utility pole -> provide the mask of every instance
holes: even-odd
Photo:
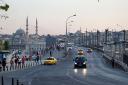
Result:
[[[105,29],[105,43],[107,43],[108,39],[108,29]]]
[[[85,34],[86,38],[86,48],[87,46],[87,27],[86,30],[86,36]]]
[[[123,30],[123,54],[125,54],[125,49],[126,37],[126,30]]]
[[[99,45],[99,37],[100,33],[98,29],[97,31],[97,48]]]
[[[67,27],[69,19],[77,15],[73,15],[68,17],[67,16],[66,23],[66,32],[65,39],[66,37],[65,42],[65,54],[68,54],[67,53],[67,49],[68,37],[67,33],[68,31],[67,32],[68,26]],[[66,56],[67,56],[68,55],[66,55]]]

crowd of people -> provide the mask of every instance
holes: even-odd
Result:
[[[13,55],[9,61],[8,62],[6,58],[4,58],[1,60],[0,61],[0,71],[4,71],[13,70],[25,68],[31,66],[38,65],[42,63],[41,61],[41,57],[38,53],[32,56],[22,56],[22,57],[17,55]],[[47,47],[43,53],[43,55],[48,54],[50,54],[51,57],[53,55],[53,51],[56,49],[59,51],[61,50],[59,46],[56,46],[56,48],[53,47],[48,48]]]
[[[27,67],[40,64],[41,63],[40,56],[36,55],[38,56],[31,57],[33,56],[26,57],[28,56],[21,56],[23,57],[15,56],[11,57],[10,61],[7,61],[6,58],[3,58],[0,62],[0,71],[4,71],[11,70],[21,69]]]

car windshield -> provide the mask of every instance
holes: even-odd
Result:
[[[82,61],[83,62],[88,60],[84,57],[76,57],[75,59],[76,63],[78,61]]]
[[[77,50],[80,51],[84,51],[82,50]]]
[[[54,60],[54,58],[47,58],[47,60]]]

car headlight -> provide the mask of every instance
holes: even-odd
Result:
[[[77,64],[76,61],[75,64]]]
[[[86,62],[82,63],[85,64],[86,64]]]

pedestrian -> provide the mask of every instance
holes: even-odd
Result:
[[[114,64],[115,62],[113,58],[112,59],[112,68],[114,68]]]
[[[10,61],[10,70],[12,70],[13,69],[14,71],[14,65],[13,56]]]
[[[17,69],[18,65],[18,57],[16,55],[15,60],[15,69]]]
[[[36,64],[39,64],[39,55],[37,55],[36,60]]]
[[[0,73],[2,70],[2,63],[0,59]]]
[[[2,63],[3,71],[5,71],[6,63],[6,58],[3,58]]]
[[[18,69],[21,69],[21,58],[18,57]]]
[[[30,66],[32,66],[32,56],[31,55],[29,56]]]
[[[52,56],[52,51],[50,49],[50,56]]]
[[[23,55],[22,60],[22,68],[26,67],[25,66],[25,57]]]

